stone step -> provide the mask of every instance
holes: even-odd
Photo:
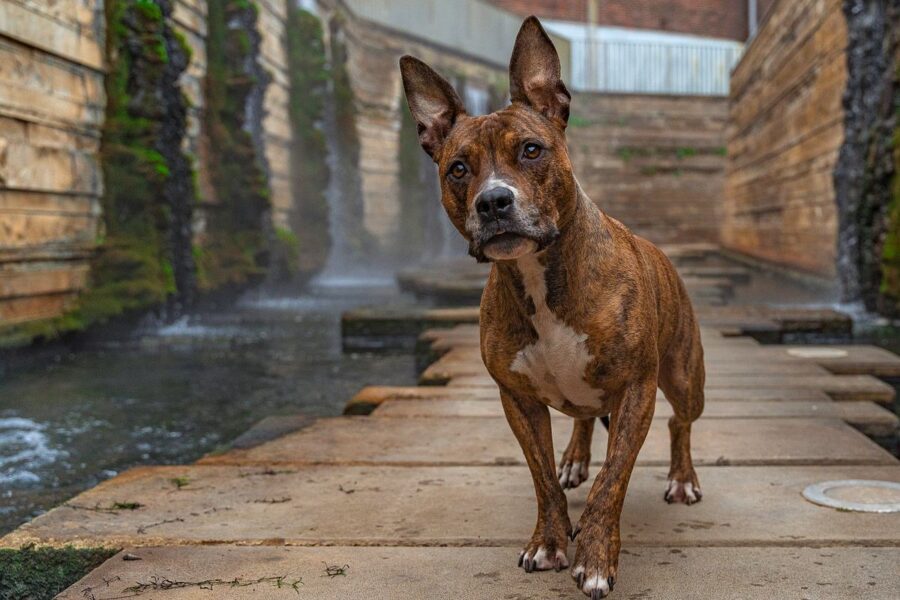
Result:
[[[411,465],[494,465],[525,464],[522,452],[504,418],[462,417],[437,421],[432,418],[412,418],[341,417],[320,420],[305,429],[253,448],[233,450],[201,459],[201,464],[388,464]],[[701,419],[693,425],[691,442],[694,463],[699,465],[742,464],[894,464],[896,459],[863,435],[837,419],[734,418],[730,419]],[[655,420],[639,455],[638,465],[669,465],[669,435],[666,421]],[[561,420],[554,429],[554,447],[559,457],[568,442],[573,420]],[[602,426],[595,428],[592,453],[594,462],[602,462],[606,448],[606,432]]]
[[[57,597],[61,600],[83,600],[86,589],[98,600],[110,600],[128,595],[127,588],[156,581],[188,582],[223,581],[166,591],[164,597],[176,600],[207,600],[212,597],[245,600],[297,597],[290,585],[301,580],[300,597],[334,600],[350,598],[464,598],[470,600],[494,600],[498,598],[575,598],[577,593],[568,572],[544,572],[527,574],[514,566],[520,547],[423,548],[395,547],[295,547],[197,546],[177,547],[128,548]],[[633,551],[622,551],[615,597],[655,599],[717,598],[724,600],[766,600],[793,592],[799,597],[814,597],[818,600],[844,600],[851,597],[872,600],[895,600],[897,583],[896,565],[900,562],[900,548],[823,547],[819,548],[701,548],[648,547]],[[344,569],[341,575],[327,576],[326,567]],[[142,560],[122,560],[128,553]],[[274,579],[284,577],[281,588]]]
[[[702,325],[734,335],[748,334],[768,342],[782,342],[786,335],[795,338],[822,337],[844,339],[851,337],[852,321],[847,315],[830,309],[788,308],[748,306],[735,306],[713,307],[695,307],[698,318]],[[393,342],[402,341],[402,347],[412,347],[408,336],[416,336],[428,329],[435,327],[449,328],[459,324],[477,324],[479,311],[477,306],[425,309],[418,307],[372,307],[355,309],[344,313],[342,317],[342,335],[345,348],[369,348],[374,344],[391,345],[375,338],[399,338]]]
[[[471,388],[444,386],[425,386],[411,387],[389,386],[368,386],[357,393],[347,404],[347,414],[369,414],[376,407],[387,400],[417,400],[424,399],[447,400],[475,400],[499,402],[499,394],[496,388],[475,387]],[[705,398],[708,404],[721,401],[734,402],[809,402],[814,403],[831,402],[830,398],[823,391],[797,388],[780,389],[776,388],[714,388],[706,391]],[[657,391],[657,400],[664,400],[663,392]]]
[[[895,392],[893,387],[873,377],[865,375],[818,376],[770,375],[765,376],[725,375],[719,376],[712,374],[707,376],[706,389],[723,388],[731,389],[740,388],[751,388],[806,389],[817,390],[827,393],[833,400],[846,401],[870,401],[888,405],[893,401]],[[496,389],[496,385],[488,375],[471,375],[452,378],[446,385],[454,387],[482,387]]]
[[[866,374],[882,377],[900,377],[900,356],[877,346],[860,344],[856,345],[839,344],[817,345],[761,345],[750,338],[725,338],[706,329],[703,339],[707,370],[736,370],[737,366],[748,369],[757,367],[767,369],[789,369],[791,365],[817,365],[834,374]],[[431,344],[431,349],[440,354],[444,362],[452,358],[465,359],[476,363],[480,362],[479,340],[477,326],[463,325],[447,330],[427,330],[421,335],[420,340]]]
[[[32,521],[0,540],[0,547],[19,547],[24,544],[123,547],[132,546],[234,544],[253,545],[518,546],[531,535],[536,515],[533,486],[527,467],[349,467],[173,466],[137,468],[106,482]],[[800,494],[807,485],[828,480],[869,479],[900,481],[900,466],[810,466],[802,467],[710,467],[697,469],[704,496],[699,505],[667,505],[662,498],[668,468],[638,467],[632,475],[622,517],[622,548],[632,551],[643,546],[872,546],[896,545],[900,513],[884,514],[843,512],[809,503]],[[584,508],[587,485],[568,492],[570,517],[576,523]],[[140,502],[138,510],[107,510],[116,502]]]
[[[733,418],[829,418],[842,420],[871,436],[887,436],[896,433],[898,428],[898,419],[897,415],[871,402],[834,402],[827,399],[823,402],[798,401],[794,402],[766,401],[753,402],[723,401],[706,403],[702,419]],[[493,402],[482,399],[428,399],[410,400],[398,399],[385,401],[373,412],[373,416],[394,418],[417,417],[449,418],[456,417],[505,417],[498,397]],[[654,414],[654,419],[668,419],[673,413],[671,406],[666,400],[660,400],[657,404]],[[564,414],[551,410],[551,416],[555,419],[569,419]]]
[[[706,365],[706,374],[708,379],[720,375],[742,375],[750,377],[767,377],[771,375],[822,376],[830,376],[829,371],[815,364],[802,362],[769,362],[734,361],[726,363],[712,363]],[[458,354],[444,356],[425,369],[418,378],[421,385],[442,385],[454,377],[480,375],[489,375],[479,354],[473,349],[470,356],[462,356]]]

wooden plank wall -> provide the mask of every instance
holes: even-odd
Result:
[[[732,76],[722,244],[728,248],[774,263],[828,277],[835,276],[837,215],[832,174],[843,138],[843,113],[841,98],[846,82],[847,26],[841,10],[841,0],[777,0]]]

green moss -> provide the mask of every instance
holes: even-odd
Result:
[[[83,577],[115,554],[118,550],[102,548],[77,549],[72,547],[56,548],[37,548],[27,546],[20,549],[0,549],[0,600],[50,600]]]
[[[5,331],[1,344],[16,345],[37,338],[51,339],[68,332],[81,330],[132,310],[142,310],[162,304],[175,289],[167,238],[169,210],[159,192],[172,175],[172,168],[158,148],[160,130],[167,115],[160,108],[155,94],[166,74],[166,36],[170,32],[160,5],[151,0],[108,0],[105,4],[108,34],[106,50],[109,68],[105,83],[107,102],[100,152],[104,181],[101,227],[86,289],[62,317],[23,325]]]
[[[880,292],[884,301],[892,305],[892,313],[899,312],[897,307],[900,302],[900,93],[896,97],[895,117],[896,121],[892,142],[893,168],[893,175],[891,180],[890,201],[887,211],[887,219],[886,230],[882,247],[881,263],[882,277],[880,285]],[[895,78],[900,82],[900,66]]]
[[[574,128],[582,128],[590,126],[592,123],[589,119],[582,117],[578,115],[570,115],[568,122],[568,126]]]
[[[284,228],[276,228],[275,233],[275,247],[273,250],[273,268],[278,268],[282,272],[277,274],[282,278],[287,278],[298,273],[300,269],[300,244],[298,236],[288,229]]]
[[[289,109],[293,135],[293,144],[291,148],[291,168],[294,209],[289,218],[292,231],[296,232],[294,245],[286,244],[285,232],[276,232],[276,239],[283,241],[281,268],[288,274],[300,273],[307,277],[324,267],[331,244],[329,232],[329,211],[325,193],[329,179],[326,140],[318,124],[322,122],[330,75],[327,68],[322,23],[313,13],[295,7],[293,0],[287,0],[288,19],[284,41],[287,55],[290,88]]]
[[[246,122],[248,101],[256,86],[265,86],[269,82],[260,80],[257,58],[259,45],[249,36],[254,35],[258,13],[254,3],[243,0],[226,0],[208,3],[206,113],[206,130],[209,137],[210,159],[210,177],[217,200],[215,207],[210,209],[207,236],[198,260],[198,287],[208,290],[223,286],[246,283],[265,271],[268,253],[263,232],[270,207],[268,184],[263,166],[263,157],[259,156]]]

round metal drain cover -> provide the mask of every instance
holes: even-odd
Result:
[[[848,352],[845,350],[834,348],[821,348],[811,347],[809,348],[792,348],[787,350],[788,354],[795,357],[812,359],[821,358],[842,358],[848,356]]]
[[[808,486],[801,494],[808,500],[816,504],[836,509],[857,512],[889,513],[900,512],[900,483],[896,482],[873,480],[841,480],[818,483]]]

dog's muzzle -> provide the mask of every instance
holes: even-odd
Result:
[[[469,220],[472,226],[469,253],[480,262],[513,259],[525,254],[542,250],[558,238],[558,231],[552,223],[547,224],[547,219],[528,215],[526,210],[517,200],[515,192],[508,187],[498,186],[482,192],[475,201],[475,219]]]

